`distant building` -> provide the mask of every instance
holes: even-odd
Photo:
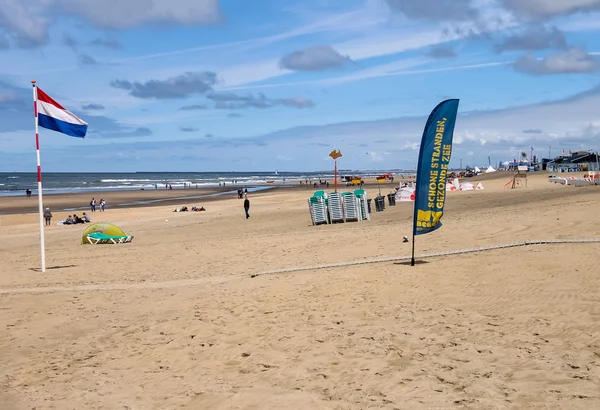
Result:
[[[574,152],[568,155],[562,155],[555,158],[547,160],[545,159],[542,160],[542,169],[545,169],[550,172],[570,172],[581,171],[598,170],[600,159],[598,153],[583,151],[577,151],[579,152]]]

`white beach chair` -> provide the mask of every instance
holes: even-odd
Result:
[[[362,220],[360,213],[360,206],[361,208],[359,197],[358,199],[353,192],[349,192],[347,193],[343,193],[342,196],[344,211],[345,220],[347,221],[357,221],[357,222]]]
[[[354,193],[357,198],[358,198],[359,202],[359,207],[360,215],[362,220],[370,220],[370,214],[368,210],[368,203],[367,194],[365,190],[356,190]]]
[[[329,223],[329,220],[327,212],[327,207],[325,202],[325,198],[321,197],[312,197],[307,200],[311,217],[312,224],[314,225],[325,224]]]
[[[338,222],[345,222],[344,210],[342,198],[340,193],[334,192],[330,194],[328,200],[328,209],[331,223]]]
[[[132,241],[134,237],[130,235],[118,236],[114,236],[106,235],[100,232],[94,232],[87,235],[87,238],[90,244],[115,244],[128,243]]]

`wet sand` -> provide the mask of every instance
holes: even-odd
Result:
[[[104,198],[107,203],[107,209],[118,207],[132,208],[154,206],[158,204],[172,206],[187,205],[195,200],[206,202],[213,201],[217,196],[230,194],[234,196],[238,187],[228,186],[215,188],[205,188],[177,189],[169,190],[161,189],[109,191],[86,192],[67,194],[52,194],[43,196],[44,206],[49,206],[52,210],[61,211],[74,209],[88,211],[91,199],[95,197],[98,211],[100,198]],[[36,194],[28,198],[24,195],[20,196],[0,197],[0,214],[30,213],[38,211],[38,198]],[[282,188],[273,186],[260,187],[260,188],[271,189]]]
[[[240,186],[228,185],[224,187],[206,187],[168,190],[158,189],[85,192],[64,194],[52,194],[43,196],[44,206],[49,206],[53,212],[58,211],[62,216],[63,211],[89,211],[91,198],[95,198],[98,212],[100,199],[104,198],[107,203],[107,209],[122,208],[135,208],[153,206],[201,206],[205,203],[220,200],[224,196],[237,197],[236,191]],[[0,214],[38,213],[38,198],[36,193],[29,198],[24,195],[16,196],[0,197]],[[247,186],[250,193],[283,189],[292,189],[309,192],[314,192],[313,188],[305,185],[280,183],[271,185],[253,186]],[[388,182],[379,184],[373,179],[367,179],[364,188],[377,190],[381,188],[383,192],[389,192],[392,184]],[[322,186],[316,189],[333,189],[332,182],[329,188]],[[340,189],[347,187],[340,183]]]

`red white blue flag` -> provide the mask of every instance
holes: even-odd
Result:
[[[87,132],[88,124],[66,109],[49,96],[38,87],[37,92],[38,126],[53,130],[73,137],[84,138]]]

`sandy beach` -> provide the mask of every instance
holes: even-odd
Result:
[[[413,268],[404,262],[358,263],[370,259],[409,256],[411,244],[401,240],[412,231],[412,203],[401,203],[372,214],[371,222],[311,226],[306,200],[312,190],[296,188],[249,193],[251,219],[245,220],[241,201],[233,196],[212,198],[206,212],[173,213],[174,205],[203,205],[200,201],[185,200],[154,206],[112,209],[91,215],[93,222],[112,222],[134,237],[132,243],[119,245],[80,245],[84,226],[49,226],[46,230],[47,273],[39,272],[39,228],[36,214],[0,215],[0,224],[0,410],[40,409],[458,409],[600,408],[600,281],[598,262],[600,243],[575,243],[525,246],[423,259]],[[483,180],[484,191],[449,192],[441,230],[416,238],[416,255],[529,240],[600,238],[600,186],[576,187],[548,183],[547,174],[529,175],[527,187],[503,190],[512,173],[498,173],[472,180]],[[0,198],[0,208],[15,209],[36,198]],[[347,266],[314,269],[310,266],[357,261]],[[81,198],[65,197],[53,205],[67,207]],[[151,197],[151,192],[132,192],[127,200]],[[377,196],[376,184],[365,187],[370,198]],[[274,274],[266,272],[304,267],[308,269]]]

